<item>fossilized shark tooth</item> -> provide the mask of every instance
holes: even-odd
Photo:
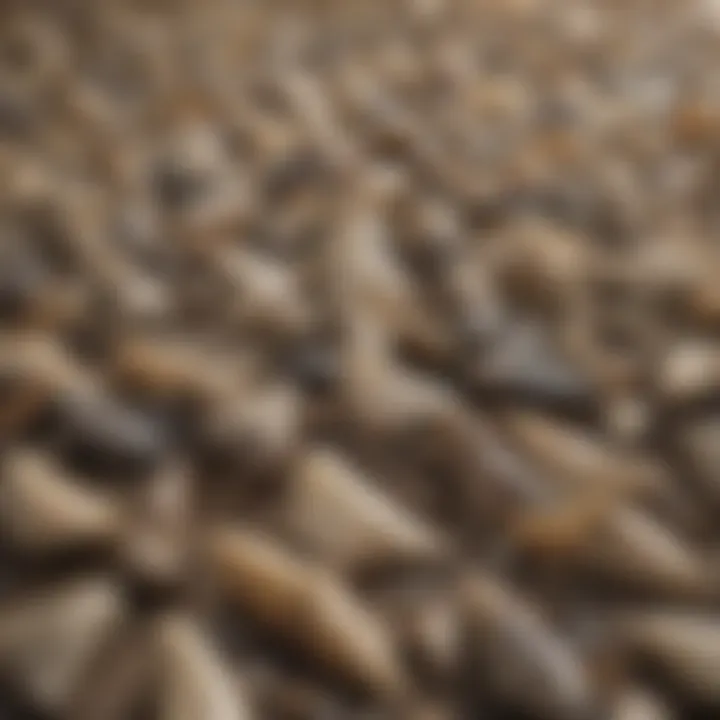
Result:
[[[665,681],[692,703],[714,707],[720,706],[720,623],[716,616],[698,611],[646,611],[631,612],[621,620],[621,632],[628,649],[639,660],[661,674]]]
[[[606,486],[616,486],[629,489],[630,493],[642,495],[661,491],[666,477],[666,472],[662,466],[646,457],[621,448],[616,448],[601,437],[582,431],[571,425],[529,410],[509,411],[506,417],[506,426],[521,448],[538,461],[548,472],[548,478],[556,479],[567,489],[578,489],[598,484]]]
[[[115,538],[120,526],[120,505],[114,498],[90,487],[84,487],[79,480],[70,476],[43,454],[29,450],[16,450],[7,455],[2,466],[4,476],[0,485],[0,521],[13,542],[22,549],[41,552],[79,546],[106,545]]]
[[[177,339],[160,340],[145,337],[141,338],[126,338],[120,345],[114,359],[114,375],[121,386],[141,391],[158,398],[185,398],[205,404],[209,404],[230,396],[242,386],[243,372],[229,357],[208,352]]]
[[[650,593],[656,598],[710,600],[717,598],[720,587],[717,578],[709,561],[672,529],[641,510],[628,506],[622,506],[610,511],[595,533],[590,533],[586,543],[579,545],[576,557],[581,565],[621,590],[625,587],[629,592]]]
[[[504,426],[521,451],[537,462],[548,482],[561,492],[600,494],[616,498],[618,502],[632,500],[655,512],[660,516],[681,525],[690,525],[696,517],[695,508],[671,476],[666,465],[655,457],[613,444],[605,437],[528,410],[516,410],[505,413]]]
[[[310,661],[317,662],[322,669],[350,683],[381,696],[393,695],[403,691],[405,680],[389,631],[339,578],[288,554],[273,542],[253,532],[223,528],[212,531],[208,540],[208,556],[220,586],[231,600],[254,621],[276,636],[292,645]]]
[[[594,706],[593,687],[590,679],[586,674],[582,658],[559,636],[536,609],[498,581],[486,576],[474,574],[465,579],[461,590],[465,611],[472,662],[478,663],[477,680],[504,707],[527,712],[533,717],[552,718],[580,718],[589,716]]]
[[[164,720],[247,720],[253,716],[249,703],[242,695],[240,685],[234,681],[233,675],[224,664],[220,656],[205,638],[200,627],[190,619],[181,615],[169,615],[158,620],[157,635],[161,676],[160,717]]]
[[[403,507],[342,455],[326,447],[309,448],[298,461],[292,473],[280,513],[280,524],[295,538],[318,558],[331,566],[345,571],[357,569],[362,565],[407,560],[430,560],[439,558],[444,550],[444,542],[438,532]]]
[[[5,607],[0,612],[0,667],[7,678],[37,707],[53,713],[61,712],[70,701],[102,644],[123,618],[124,606],[119,587],[113,582],[103,578],[90,578],[77,581],[62,587],[35,594]]]

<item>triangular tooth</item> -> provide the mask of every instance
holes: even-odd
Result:
[[[119,524],[119,507],[113,500],[89,488],[82,487],[79,482],[67,476],[46,457],[32,451],[16,451],[6,458],[4,465],[4,477],[0,485],[0,521],[14,543],[23,548],[33,551],[44,551],[82,545],[106,542],[114,537]]]
[[[242,695],[240,685],[233,682],[232,674],[225,668],[219,655],[208,643],[201,630],[190,620],[181,616],[169,616],[160,620],[158,630],[161,675],[160,720],[248,720],[253,716],[249,704]]]
[[[36,705],[43,710],[55,713],[66,707],[76,691],[95,655],[105,640],[121,621],[124,609],[119,590],[112,582],[102,579],[86,579],[62,588],[49,595],[37,594],[0,611],[0,672]]]
[[[297,648],[327,671],[348,682],[379,696],[396,695],[404,690],[404,680],[394,644],[388,631],[369,609],[365,607],[337,577],[289,555],[275,543],[249,531],[222,529],[212,534],[209,541],[209,554],[219,583],[234,602],[255,622]]]
[[[634,614],[627,618],[624,627],[625,639],[630,649],[645,663],[651,663],[653,667],[661,672],[674,689],[684,694],[689,701],[720,708],[720,621],[719,617],[693,613],[653,612],[646,614]]]
[[[556,478],[564,489],[579,490],[598,485],[623,488],[643,495],[662,491],[667,478],[662,467],[648,459],[628,451],[616,450],[599,438],[573,427],[569,424],[551,420],[546,416],[530,411],[515,411],[506,416],[506,426],[521,448],[538,461],[548,472],[548,478]]]
[[[593,711],[594,699],[590,680],[583,668],[582,659],[558,636],[535,608],[525,602],[498,581],[486,576],[475,575],[465,579],[461,593],[468,625],[471,657],[479,663],[485,689],[506,708],[529,713],[533,717],[563,718],[574,720],[587,717]]]
[[[652,516],[632,507],[625,506],[617,508],[609,515],[604,527],[578,550],[577,556],[581,565],[612,583],[631,592],[645,592],[668,599],[710,599],[718,597],[720,585],[708,562],[669,528],[657,521]]]
[[[441,557],[444,541],[430,526],[402,507],[341,455],[329,449],[316,448],[310,450],[299,460],[289,486],[287,500],[281,512],[281,525],[296,539],[323,561],[340,570],[352,570],[367,562],[378,562],[407,559],[429,559]]]

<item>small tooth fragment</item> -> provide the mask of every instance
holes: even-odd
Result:
[[[179,616],[170,616],[159,620],[158,634],[161,674],[160,719],[165,720],[246,720],[252,717],[249,704],[242,694],[239,684],[235,684],[232,677],[213,648],[208,644],[201,630],[189,619]]]
[[[443,542],[434,531],[388,496],[358,469],[339,454],[329,449],[317,448],[308,451],[299,461],[290,482],[286,504],[281,512],[283,525],[322,561],[343,570],[354,569],[365,562],[383,562],[384,560],[437,557],[442,551]]]
[[[375,616],[358,601],[336,577],[289,555],[271,541],[249,531],[218,529],[209,538],[209,556],[219,582],[229,596],[244,612],[271,632],[293,644],[310,659],[314,659],[326,670],[377,695],[394,695],[403,689],[404,680],[390,635]]]
[[[119,526],[120,515],[118,505],[111,499],[89,488],[84,487],[76,480],[67,476],[45,456],[36,452],[18,450],[6,457],[4,464],[4,477],[0,485],[0,520],[4,529],[19,547],[32,551],[44,551],[111,541],[115,536]]]
[[[651,664],[664,675],[667,680],[690,701],[720,708],[720,621],[717,617],[704,615],[697,612],[668,612],[633,613],[623,625],[625,638],[629,648],[640,659]]]
[[[21,690],[39,708],[54,713],[61,711],[72,698],[96,653],[121,620],[124,610],[119,588],[110,581],[99,578],[78,581],[51,594],[31,596],[18,603],[0,610],[0,671]]]
[[[528,713],[533,717],[575,720],[588,716],[593,706],[593,694],[589,679],[584,671],[582,659],[559,637],[535,610],[499,582],[488,577],[476,575],[466,578],[462,593],[472,648],[471,653],[480,666],[480,682],[487,683],[486,688],[504,707]]]

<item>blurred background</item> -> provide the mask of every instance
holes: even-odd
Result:
[[[16,720],[690,720],[720,713],[720,204],[720,2],[716,0],[286,0],[1,0],[0,5],[0,718]]]

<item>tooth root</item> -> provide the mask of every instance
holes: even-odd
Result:
[[[48,596],[38,595],[0,611],[0,671],[41,709],[55,713],[66,707],[76,691],[96,653],[108,636],[119,625],[124,611],[118,587],[103,578],[79,581]]]
[[[186,618],[178,616],[169,616],[160,621],[158,629],[158,639],[161,661],[162,685],[160,703],[160,720],[248,720],[253,716],[248,703],[242,696],[240,686],[235,684],[231,675],[223,665],[221,659],[207,642],[199,628]]]
[[[219,583],[238,606],[256,622],[298,648],[309,658],[339,678],[379,696],[395,695],[403,690],[404,681],[394,645],[386,629],[373,614],[354,598],[348,589],[333,576],[286,554],[274,543],[250,532],[227,530],[217,530],[209,540],[209,552]]]
[[[486,689],[505,706],[530,713],[534,717],[566,718],[572,720],[587,717],[593,706],[593,695],[589,679],[583,669],[583,663],[532,607],[526,604],[498,582],[487,577],[474,576],[466,579],[461,593],[468,625],[472,656],[480,662],[483,682],[488,683]]]
[[[71,546],[105,542],[112,538],[118,526],[119,516],[118,507],[110,499],[81,486],[73,480],[63,476],[55,466],[41,455],[20,450],[6,459],[4,480],[0,484],[0,519],[13,541],[21,547],[35,551],[44,551]]]
[[[720,707],[720,622],[718,618],[699,615],[666,612],[632,616],[627,619],[626,637],[630,650],[661,671],[672,685],[692,702]]]
[[[292,536],[297,538],[323,561],[341,570],[356,570],[361,564],[397,559],[438,558],[442,553],[443,541],[431,528],[402,508],[338,454],[326,449],[313,449],[301,458],[292,479],[287,502],[281,520]]]

